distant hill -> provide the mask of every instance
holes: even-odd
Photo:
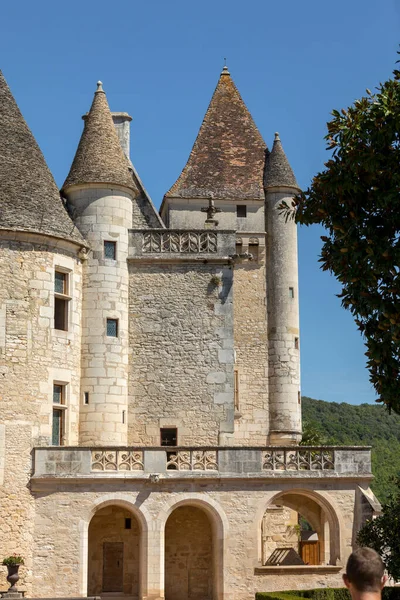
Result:
[[[375,404],[352,405],[345,403],[335,403],[303,397],[302,402],[303,421],[309,424],[320,432],[325,443],[335,445],[372,445],[372,468],[375,478],[371,487],[381,502],[385,502],[396,487],[393,481],[394,477],[400,477],[400,416],[394,413],[390,415],[383,406]]]

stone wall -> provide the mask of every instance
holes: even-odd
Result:
[[[245,445],[266,445],[268,437],[269,410],[268,403],[268,355],[266,291],[265,254],[265,236],[248,236],[243,234],[239,237],[242,244],[237,246],[237,253],[251,252],[254,256],[253,261],[245,260],[236,262],[234,270],[234,341],[236,358],[235,363],[238,391],[237,398],[238,404],[235,415],[235,431],[234,444]],[[254,245],[255,240],[259,245]]]
[[[225,434],[233,434],[233,335],[232,270],[230,266],[199,262],[179,263],[172,261],[163,264],[134,262],[130,264],[129,318],[130,328],[129,432],[127,441],[131,445],[160,445],[160,427],[178,428],[178,445],[202,445],[223,443]]]
[[[311,567],[301,576],[290,571],[277,575],[262,568],[262,544],[261,527],[263,516],[269,504],[275,504],[278,496],[282,491],[307,497],[328,507],[337,520],[339,564],[343,565],[352,549],[353,539],[353,513],[357,492],[357,482],[337,480],[328,482],[302,481],[300,477],[297,482],[258,482],[249,480],[236,482],[206,481],[162,481],[153,484],[149,481],[93,482],[82,488],[81,484],[66,480],[46,483],[35,481],[33,487],[36,504],[36,516],[33,540],[33,587],[29,589],[32,596],[84,596],[87,592],[88,525],[96,511],[107,505],[121,506],[136,516],[142,527],[141,579],[142,593],[149,598],[163,597],[164,583],[164,539],[165,527],[168,535],[168,519],[178,507],[188,505],[200,508],[206,513],[213,529],[216,600],[253,600],[255,591],[318,587],[322,585],[340,586],[340,567]],[[194,519],[193,541],[200,535]],[[189,511],[185,517],[189,523]]]
[[[266,562],[276,548],[292,548],[299,554],[299,536],[296,527],[298,523],[297,519],[298,515],[296,512],[282,506],[272,506],[268,507],[263,517],[262,524],[262,565]]]
[[[182,506],[173,511],[167,521],[165,528],[165,600],[211,600],[213,596],[213,545],[211,524],[207,515],[203,510],[192,506]]]
[[[123,543],[123,563],[122,567],[123,577],[121,593],[135,599],[139,597],[139,567],[140,529],[136,518],[127,510],[118,506],[108,506],[96,512],[90,523],[88,533],[88,595],[99,596],[103,590],[103,568],[104,543]],[[119,583],[117,579],[117,573],[114,573],[114,581],[117,588]],[[125,519],[130,519],[130,529],[126,527]]]
[[[1,325],[0,358],[0,398],[1,410],[0,421],[3,443],[3,478],[0,482],[0,510],[1,556],[13,553],[24,555],[26,565],[21,571],[21,589],[30,589],[32,578],[32,562],[34,503],[28,488],[32,465],[32,445],[51,443],[54,381],[65,385],[64,433],[63,439],[66,444],[76,444],[78,440],[78,424],[80,373],[80,326],[79,315],[81,308],[81,264],[74,252],[74,247],[55,240],[58,247],[54,247],[52,239],[40,238],[26,234],[13,234],[13,240],[7,238],[8,233],[3,233],[0,242],[0,312]],[[68,274],[70,299],[68,303],[68,331],[54,330],[54,269],[61,269]],[[5,586],[5,569],[0,569],[0,590]]]
[[[218,221],[218,227],[224,229],[231,229],[241,231],[264,231],[264,203],[259,200],[252,200],[248,199],[241,202],[234,203],[223,200],[216,200],[214,205],[222,210],[215,216]],[[162,218],[169,228],[177,228],[188,229],[195,228],[200,229],[204,227],[206,215],[201,209],[208,206],[208,200],[180,199],[170,199],[166,199],[161,211]],[[245,205],[247,208],[247,217],[237,217],[236,205]]]
[[[270,444],[294,444],[301,440],[300,370],[299,302],[298,279],[297,232],[296,224],[292,221],[286,222],[284,216],[279,210],[279,205],[284,201],[290,203],[295,190],[276,188],[267,192],[267,270],[269,366]]]
[[[91,246],[83,271],[82,337],[82,375],[81,388],[82,394],[87,394],[88,402],[81,404],[80,419],[80,443],[84,445],[108,444],[113,445],[127,445],[127,408],[128,352],[128,228],[132,226],[132,199],[127,190],[95,186],[85,186],[80,189],[68,189],[68,199],[76,213],[75,223]],[[115,258],[106,257],[104,245],[106,241],[115,243]],[[117,331],[115,337],[107,333],[107,319],[117,320]]]

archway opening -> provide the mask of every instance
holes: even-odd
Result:
[[[264,513],[262,521],[262,565],[293,565],[297,564],[316,565],[334,565],[339,555],[339,533],[337,524],[327,509],[314,498],[304,493],[288,492],[275,497]]]
[[[197,506],[185,505],[176,508],[168,518],[165,528],[165,600],[211,600],[215,597],[214,586],[215,570],[213,528],[207,513]]]
[[[98,510],[90,521],[88,533],[88,596],[128,596],[134,600],[139,598],[140,590],[139,580],[140,570],[140,524],[134,515],[124,507],[116,505],[109,505]]]

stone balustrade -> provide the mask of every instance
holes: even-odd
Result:
[[[179,257],[194,258],[203,256],[209,259],[227,258],[235,253],[236,236],[234,231],[205,229],[203,230],[163,229],[129,230],[129,259],[149,259],[153,258],[172,259]]]
[[[371,455],[369,447],[293,447],[214,447],[140,448],[38,447],[34,449],[33,474],[34,479],[54,477],[119,477],[148,478],[151,474],[169,478],[220,477],[289,478],[332,477],[371,476]]]

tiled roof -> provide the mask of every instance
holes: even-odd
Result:
[[[275,138],[272,150],[267,159],[266,164],[264,182],[264,186],[266,189],[271,187],[282,186],[299,188],[297,181],[283,149],[281,141],[278,133],[275,133]]]
[[[71,168],[63,187],[63,191],[67,190],[70,186],[91,183],[108,183],[112,185],[119,185],[130,188],[137,192],[129,167],[128,161],[124,154],[117,135],[105,93],[102,88],[101,82],[99,82],[97,91],[95,92],[93,102],[89,112],[85,117],[85,126]]]
[[[224,67],[185,168],[176,182],[167,193],[166,197],[200,198],[211,197],[237,200],[248,199],[264,199],[263,178],[266,146],[226,67]]]
[[[0,229],[28,231],[69,239],[82,244],[84,240],[70,218],[63,204],[56,184],[33,135],[26,123],[7,84],[3,75],[0,70]]]

